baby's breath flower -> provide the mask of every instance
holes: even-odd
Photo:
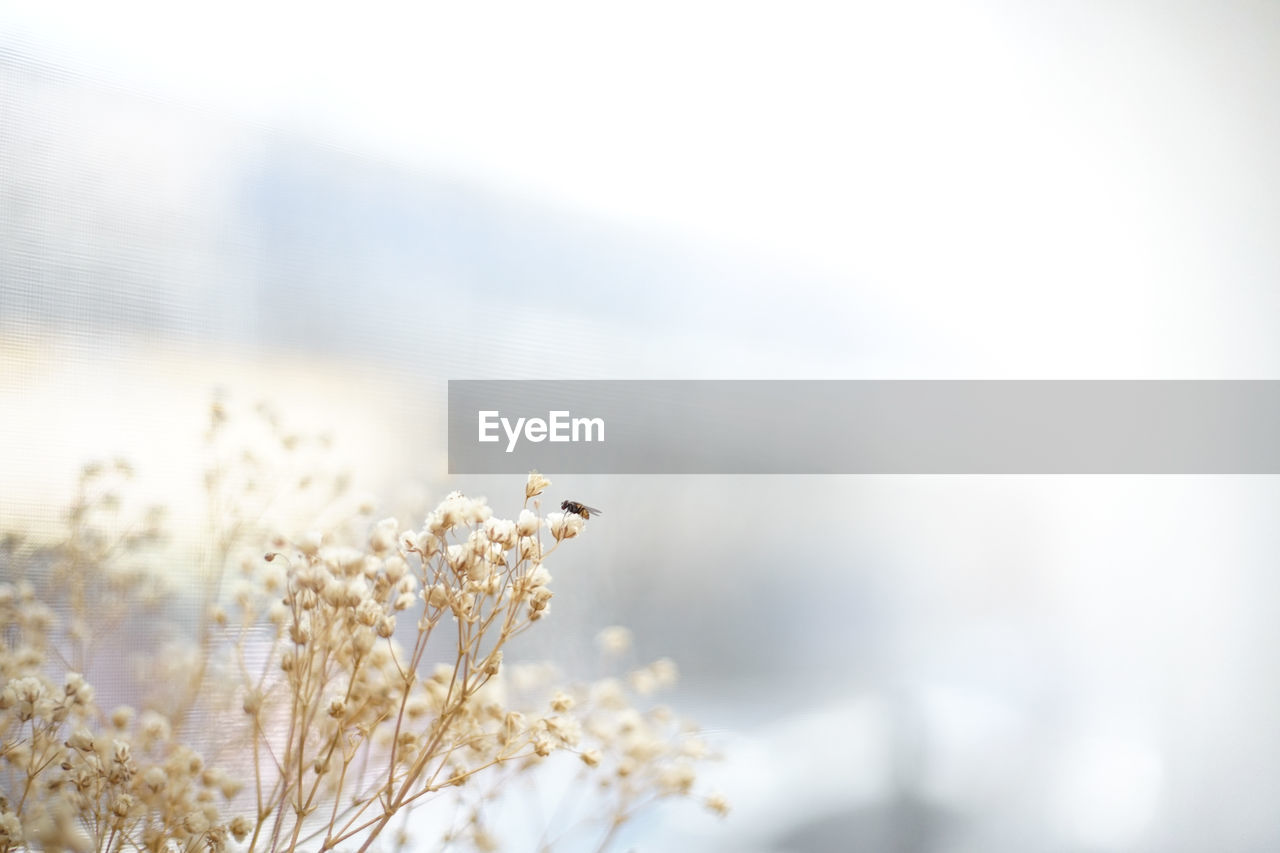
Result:
[[[356,628],[352,635],[352,646],[360,656],[364,656],[372,649],[376,641],[376,633],[368,627],[361,625]]]
[[[23,843],[24,839],[22,823],[18,815],[10,811],[5,811],[0,816],[0,845],[9,846],[15,846]]]
[[[533,590],[547,586],[553,581],[553,577],[543,564],[540,563],[535,565],[533,569],[526,578],[528,589]]]
[[[424,550],[424,542],[429,536],[426,532],[404,531],[399,535],[399,544],[401,549],[408,552],[420,552]]]
[[[331,546],[320,549],[320,557],[324,564],[337,574],[343,576],[350,577],[362,571],[366,555],[358,549],[347,546]]]
[[[423,590],[422,596],[430,606],[439,608],[447,606],[450,601],[450,595],[448,590],[443,583],[437,583]]]
[[[649,669],[657,682],[659,687],[666,688],[674,686],[678,680],[678,669],[674,661],[668,658],[662,658],[650,665]]]
[[[398,520],[394,518],[385,518],[376,524],[370,534],[370,547],[375,554],[380,554],[390,551],[396,546],[399,526]]]
[[[610,656],[619,656],[630,650],[633,642],[633,633],[624,626],[610,626],[600,631],[596,637],[596,644],[601,651]]]
[[[47,695],[43,682],[35,676],[27,676],[10,682],[4,689],[0,701],[0,708],[6,709],[12,707],[16,708],[18,718],[25,722],[36,716],[40,705]]]
[[[503,660],[503,654],[502,650],[496,650],[489,655],[484,664],[483,671],[490,676],[494,676],[498,674]]]
[[[330,576],[320,592],[320,596],[326,604],[335,609],[344,607],[347,602],[347,586],[338,577]]]
[[[616,716],[618,723],[619,731],[626,735],[643,734],[647,729],[643,717],[637,709],[625,705]]]
[[[519,549],[521,559],[533,561],[535,562],[541,559],[542,553],[541,542],[534,536],[522,536],[519,541]]]
[[[81,727],[74,732],[68,740],[65,745],[69,748],[86,753],[94,751],[95,746],[93,735],[88,729]]]
[[[558,541],[576,537],[582,532],[585,522],[581,515],[559,512],[548,514],[547,519],[548,527],[553,537]]]
[[[252,830],[252,825],[248,818],[241,816],[236,816],[229,824],[229,830],[237,842],[243,842]]]
[[[550,600],[553,596],[553,593],[545,587],[540,586],[532,590],[529,595],[529,604],[530,608],[533,612],[544,611],[548,609]]]
[[[576,745],[580,742],[582,735],[581,727],[577,720],[571,717],[559,716],[551,716],[544,719],[544,725],[548,733],[555,738],[560,744],[571,747]]]
[[[446,559],[451,569],[456,573],[461,574],[467,569],[469,563],[474,560],[474,553],[470,547],[458,544],[449,546],[446,551]]]
[[[522,509],[515,523],[516,527],[516,531],[520,536],[525,537],[534,535],[537,531],[540,525],[539,517],[529,509]]]
[[[668,749],[665,742],[651,735],[647,730],[642,729],[637,731],[633,730],[633,736],[627,739],[624,749],[624,754],[639,764],[647,764],[664,755]]]
[[[291,624],[289,630],[289,636],[291,641],[296,645],[305,645],[311,641],[311,630],[309,620],[305,619],[301,621]]]
[[[529,472],[525,488],[525,493],[526,499],[530,499],[540,494],[551,484],[550,480],[541,474],[536,469]]]
[[[680,754],[688,758],[696,760],[704,759],[710,756],[711,752],[706,743],[700,738],[693,736],[687,736],[682,741],[680,745]]]
[[[217,787],[225,800],[233,800],[240,792],[244,786],[244,781],[228,776],[219,780]]]
[[[201,811],[192,811],[183,817],[182,826],[186,831],[192,835],[198,835],[205,832],[209,829],[209,820]]]
[[[126,706],[118,706],[111,712],[110,719],[111,724],[115,729],[120,730],[127,728],[132,721],[135,713],[133,708]]]
[[[386,817],[430,790],[493,778],[490,767],[528,773],[555,750],[572,751],[586,766],[611,768],[593,775],[609,796],[688,795],[695,781],[693,763],[710,755],[710,747],[692,734],[677,735],[678,719],[632,705],[621,681],[610,680],[580,689],[554,689],[567,678],[550,664],[504,667],[504,646],[550,612],[552,574],[542,564],[542,526],[557,542],[582,535],[582,516],[554,512],[543,521],[533,500],[550,482],[534,470],[526,480],[526,504],[515,520],[495,518],[485,499],[451,493],[426,517],[422,531],[401,531],[396,520],[351,516],[349,492],[340,505],[299,517],[332,519],[296,536],[296,518],[275,531],[261,529],[260,518],[277,517],[275,497],[269,513],[231,519],[237,532],[220,547],[240,579],[206,613],[225,626],[234,602],[237,630],[214,632],[212,648],[164,654],[154,708],[185,708],[181,735],[163,713],[117,708],[102,723],[89,682],[76,672],[50,681],[44,648],[54,629],[85,643],[94,639],[95,620],[74,612],[64,625],[27,582],[0,583],[0,634],[8,623],[19,643],[0,650],[0,712],[26,734],[4,742],[4,763],[27,793],[17,810],[0,794],[0,849],[98,849],[113,845],[217,851],[253,836],[261,844],[296,835],[303,820],[344,849],[376,824],[350,818],[363,774],[376,772],[395,783],[378,794]],[[209,485],[219,505],[236,506],[236,488],[255,501],[280,487],[305,487],[309,498],[339,494],[341,483],[316,470],[275,476],[261,458],[245,455],[243,473],[220,467]],[[197,719],[239,706],[250,718],[233,727],[246,735],[244,758],[261,762],[251,773],[225,773],[179,739]],[[278,791],[290,792],[259,813],[227,819],[218,811],[252,780],[263,787],[264,766]],[[632,674],[632,683],[645,693],[675,682],[675,665],[660,660]],[[76,570],[92,582],[93,551],[111,546],[105,537],[87,530],[76,541]],[[629,630],[617,627],[602,630],[596,642],[607,655],[621,655],[633,645]],[[452,837],[487,847],[480,809]],[[412,653],[396,645],[397,614],[403,612],[402,629],[419,631]],[[84,527],[104,503],[91,494],[71,522]],[[719,815],[728,811],[727,802],[713,794],[704,804]],[[198,680],[200,697],[180,695]],[[289,439],[301,451],[310,447],[310,439]],[[228,677],[230,692],[216,694]],[[324,828],[321,814],[338,822]],[[24,780],[23,769],[41,767]]]
[[[707,796],[704,801],[705,807],[720,817],[726,817],[729,813],[731,808],[728,800],[722,793],[716,792]]]
[[[477,614],[476,608],[477,604],[471,595],[466,597],[455,599],[451,602],[451,610],[456,618],[461,622],[469,622],[473,621]]]
[[[92,703],[94,695],[94,689],[84,678],[80,673],[69,673],[65,676],[64,691],[67,696],[71,698],[73,705],[82,708],[86,707]]]
[[[308,556],[315,556],[320,550],[323,540],[323,536],[319,531],[313,530],[305,532],[298,537],[295,544],[299,551]]]
[[[397,554],[384,559],[384,571],[387,578],[391,583],[396,583],[402,578],[406,576],[409,570],[409,566],[405,559]]]
[[[515,522],[503,519],[489,518],[484,523],[485,531],[490,541],[503,549],[513,548],[516,543],[517,533]]]
[[[645,668],[639,670],[633,671],[628,678],[631,688],[637,693],[642,696],[647,696],[656,691],[659,685],[657,680],[649,668]]]
[[[459,523],[460,519],[456,512],[446,509],[441,506],[429,513],[424,520],[425,532],[429,532],[432,537],[440,537]]]
[[[321,565],[307,564],[298,568],[293,575],[294,582],[299,589],[318,592],[324,589],[332,577],[328,570]]]
[[[602,708],[613,710],[619,710],[627,707],[625,692],[621,684],[617,679],[607,678],[594,683],[591,687],[591,701]]]
[[[142,713],[139,719],[139,731],[145,742],[168,741],[171,736],[170,722],[167,718],[155,711],[147,710]]]
[[[466,574],[469,580],[476,582],[486,581],[489,576],[491,569],[490,563],[476,555],[466,563]]]
[[[466,508],[467,523],[474,524],[481,524],[492,516],[492,510],[488,505],[484,497],[472,500]]]
[[[159,792],[165,785],[168,780],[164,769],[158,766],[151,766],[143,775],[143,783],[153,792]]]
[[[680,761],[665,767],[659,775],[658,780],[660,791],[665,794],[674,795],[683,795],[688,794],[696,780],[696,774],[692,766],[686,762]]]
[[[370,598],[366,598],[357,605],[355,613],[357,621],[362,625],[371,626],[378,622],[383,613],[381,606],[377,602]]]
[[[112,800],[110,808],[112,814],[117,818],[122,819],[127,817],[133,808],[136,801],[134,797],[127,793],[122,793]]]

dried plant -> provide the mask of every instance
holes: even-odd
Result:
[[[413,530],[388,519],[369,524],[368,506],[352,506],[344,480],[307,461],[300,473],[283,473],[260,452],[242,452],[210,469],[208,538],[182,558],[164,541],[159,510],[130,516],[115,485],[132,472],[123,463],[85,468],[62,542],[38,545],[11,531],[0,544],[0,850],[244,850],[496,849],[504,828],[494,823],[499,800],[568,756],[579,762],[574,797],[597,797],[599,849],[606,849],[635,812],[663,797],[696,797],[717,814],[728,812],[723,796],[696,794],[696,765],[712,752],[689,726],[647,697],[675,680],[675,666],[665,659],[621,677],[574,686],[551,665],[506,666],[503,656],[520,636],[547,623],[552,596],[549,558],[587,528],[580,515],[541,511],[538,497],[550,482],[533,471],[524,486],[523,507],[513,521],[494,517],[486,501],[451,493]],[[284,432],[270,413],[263,413],[268,437],[287,459],[325,444]],[[90,678],[100,674],[116,693],[128,694],[113,711],[99,708]],[[209,441],[225,455],[228,438],[225,409],[215,404]],[[598,637],[602,650],[615,655],[630,646],[627,631],[611,627]],[[539,837],[511,845],[516,849],[551,850],[551,826]],[[165,630],[163,616],[185,610],[180,631]],[[166,590],[164,580],[197,577],[186,590]],[[410,838],[425,825],[436,837]],[[184,559],[185,574],[166,570]]]

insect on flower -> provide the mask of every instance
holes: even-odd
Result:
[[[566,500],[561,503],[561,509],[568,513],[576,514],[580,516],[584,519],[589,519],[593,514],[598,515],[602,514],[601,510],[573,501]]]

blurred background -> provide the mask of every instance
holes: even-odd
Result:
[[[269,400],[299,427],[331,430],[364,487],[383,495],[487,494],[500,514],[518,510],[522,481],[447,475],[443,409],[447,379],[1280,378],[1280,120],[1280,5],[1086,1],[1057,9],[1007,2],[820,3],[462,4],[247,2],[199,3],[0,2],[0,518],[35,530],[56,520],[84,460],[119,453],[136,461],[142,487],[174,506],[175,524],[197,524],[201,433],[212,393]],[[1280,842],[1280,584],[1276,570],[1280,484],[1272,477],[558,477],[551,492],[607,511],[557,567],[556,631],[536,636],[531,652],[592,661],[591,636],[613,622],[636,630],[638,662],[669,654],[684,673],[674,706],[693,713],[728,757],[705,778],[736,806],[726,823],[679,804],[631,828],[634,849],[799,853],[807,851],[1276,851]]]

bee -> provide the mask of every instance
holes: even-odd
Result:
[[[602,514],[601,510],[573,501],[566,500],[561,503],[561,509],[567,513],[571,513],[579,515],[584,519],[589,519],[593,514],[598,515]]]

